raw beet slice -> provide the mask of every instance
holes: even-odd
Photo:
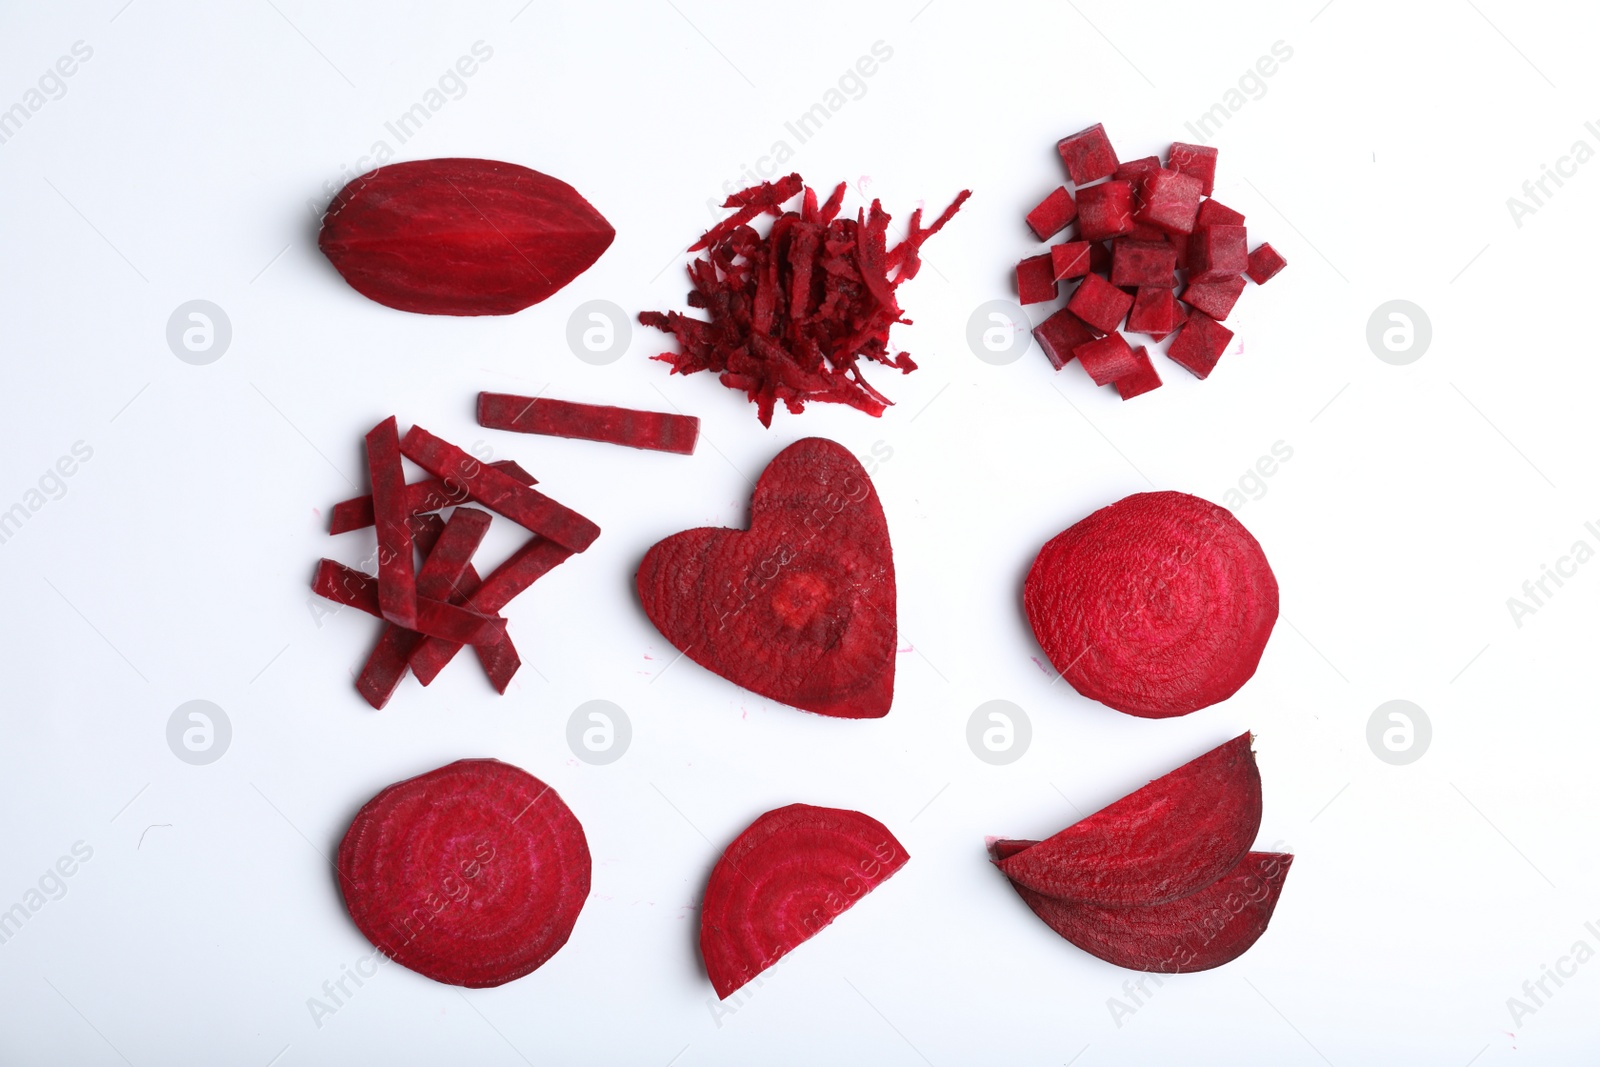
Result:
[[[1114,286],[1126,287],[1173,286],[1176,263],[1176,251],[1171,244],[1163,240],[1156,242],[1135,241],[1130,237],[1113,241],[1113,262],[1110,280]]]
[[[1100,184],[1079,189],[1077,202],[1079,235],[1083,240],[1096,241],[1122,235],[1131,231],[1134,225],[1133,185],[1126,181],[1111,180]]]
[[[1110,384],[1123,377],[1137,373],[1140,369],[1139,361],[1134,352],[1120,333],[1112,332],[1103,337],[1083,344],[1075,349],[1075,355],[1096,385],[1102,386]]]
[[[547,537],[576,552],[586,549],[601,532],[593,522],[536,491],[520,484],[513,478],[484,464],[459,448],[433,435],[421,427],[413,425],[401,444],[401,452],[435,476],[462,485],[472,498],[532,531]]]
[[[727,847],[711,873],[701,910],[701,951],[708,975],[719,998],[724,999],[830,923],[902,867],[910,856],[883,824],[857,811],[793,804],[762,814]]]
[[[1168,349],[1166,356],[1201,379],[1205,379],[1213,369],[1233,337],[1233,332],[1200,310],[1191,312]]]
[[[405,509],[412,515],[423,514],[466,502],[470,497],[458,483],[448,483],[442,479],[431,478],[406,485]],[[371,526],[375,523],[371,495],[349,499],[335,504],[331,511],[330,534],[338,534]],[[514,478],[522,484],[531,486],[538,482],[514,461],[497,461],[488,465]]]
[[[692,660],[740,686],[777,701],[818,714],[851,718],[876,718],[887,714],[892,701],[897,638],[895,581],[890,539],[881,506],[867,473],[845,447],[823,438],[806,438],[782,450],[763,472],[752,496],[749,531],[699,527],[676,534],[650,547],[637,571],[636,584],[646,615],[669,642]]]
[[[1173,332],[1177,325],[1177,314],[1176,301],[1169,286],[1141,287],[1136,294],[1126,325],[1127,332],[1144,334],[1160,339]]]
[[[1168,164],[1169,168],[1193,177],[1201,182],[1201,194],[1208,197],[1213,190],[1218,151],[1215,147],[1194,145],[1180,142],[1172,144],[1169,151]]]
[[[1100,332],[1082,321],[1069,308],[1062,308],[1051,315],[1033,329],[1033,335],[1055,370],[1060,370],[1073,359],[1076,348],[1100,336]]]
[[[1023,305],[1051,301],[1058,295],[1051,253],[1024,258],[1015,269],[1019,301]]]
[[[1191,282],[1183,291],[1180,298],[1192,307],[1218,321],[1226,319],[1246,285],[1243,275],[1235,274],[1220,279]]]
[[[699,419],[691,416],[487,392],[480,392],[477,407],[477,422],[487,428],[604,442],[642,449],[692,455],[699,435]]]
[[[379,604],[382,617],[399,626],[417,630],[418,615],[414,552],[396,420],[392,415],[366,434],[366,446],[378,543],[377,555]]]
[[[358,811],[338,850],[336,865],[346,906],[357,927],[385,956],[435,981],[473,988],[498,986],[527,975],[547,962],[567,941],[590,892],[591,859],[582,826],[553,789],[520,768],[492,759],[467,759],[384,788]]]
[[[491,642],[504,636],[506,620],[462,607],[418,596],[415,629],[432,638],[475,644]],[[312,585],[313,591],[323,597],[381,618],[378,580],[331,560],[322,559]]]
[[[1090,271],[1091,247],[1089,243],[1084,241],[1071,241],[1052,246],[1050,252],[1054,277],[1058,281],[1084,276]]]
[[[1124,968],[1161,973],[1188,973],[1210,969],[1234,960],[1250,948],[1266,930],[1276,906],[1293,857],[1283,853],[1249,852],[1237,865],[1212,884],[1175,900],[1153,906],[1116,908],[1071,903],[1046,896],[1013,883],[1013,887],[1038,917],[1067,941],[1101,959]]]
[[[1169,232],[1187,234],[1193,230],[1202,194],[1202,182],[1198,178],[1173,170],[1163,169],[1150,172],[1141,179],[1139,203],[1133,219]]]
[[[336,195],[325,213],[318,246],[350,285],[368,298],[403,311],[453,315],[510,314],[547,298],[589,268],[610,245],[616,233],[602,215],[567,183],[528,168],[498,161],[456,158],[389,164],[355,178]]]
[[[1133,494],[1090,515],[1046,543],[1025,580],[1024,607],[1035,634],[1051,662],[1080,694],[1126,713],[1153,719],[1181,715],[1229,698],[1253,675],[1278,614],[1278,585],[1259,544],[1229,511],[1195,496],[1169,491]]]
[[[1111,333],[1117,330],[1133,304],[1134,297],[1113,285],[1098,274],[1091,273],[1084,278],[1067,303],[1067,308],[1089,325],[1104,333]]]
[[[1215,200],[1207,199],[1201,203],[1196,219],[1195,226],[1196,230],[1215,225],[1231,225],[1244,226],[1245,216]]]
[[[1146,907],[1178,899],[1210,885],[1235,866],[1246,853],[1258,832],[1262,813],[1261,781],[1248,732],[1193,760],[1041,842],[997,861],[997,865],[1012,882],[1045,896],[1104,907]]]
[[[572,551],[544,537],[534,537],[486,577],[480,586],[467,597],[464,606],[471,611],[486,613],[497,612],[551,569],[571,556]],[[410,668],[423,685],[428,685],[460,650],[462,642],[430,637],[418,645],[409,658]],[[491,677],[504,692],[492,670]]]
[[[1190,239],[1189,250],[1190,283],[1222,280],[1242,273],[1248,268],[1247,229],[1241,225],[1216,224],[1196,230]]]
[[[1142,346],[1134,350],[1134,357],[1138,366],[1134,371],[1116,379],[1114,384],[1121,399],[1125,401],[1161,386],[1162,382],[1148,355],[1146,348]]]
[[[1117,157],[1102,124],[1096,124],[1058,141],[1057,149],[1072,181],[1079,187],[1114,174],[1118,166]]]
[[[1286,260],[1268,243],[1263,243],[1249,254],[1247,274],[1256,284],[1263,284],[1286,266]]]
[[[1076,206],[1070,194],[1064,187],[1058,187],[1026,215],[1026,222],[1041,241],[1048,240],[1070,223],[1076,216]]]

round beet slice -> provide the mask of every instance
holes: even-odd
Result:
[[[1154,719],[1181,715],[1220,702],[1234,693],[1254,674],[1278,613],[1278,585],[1258,542],[1226,509],[1188,494],[1168,491],[1132,495],[1092,514],[1049,541],[1039,553],[1024,584],[1024,606],[1035,635],[1053,665],[1080,694],[1126,713]]]
[[[581,825],[553,789],[519,768],[491,758],[459,761],[383,789],[358,812],[340,846],[336,862],[346,906],[360,931],[389,958],[436,981],[474,988],[502,985],[540,968],[567,940],[590,890],[591,859]]]
[[[817,932],[908,862],[908,853],[882,823],[857,811],[793,804],[763,814],[725,850],[712,872],[702,906],[701,949],[707,972],[718,996],[724,999]]]

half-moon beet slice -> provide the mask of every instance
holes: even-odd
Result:
[[[793,804],[763,814],[728,846],[711,873],[701,912],[701,950],[707,973],[719,997],[724,999],[810,937],[907,863],[908,853],[882,823],[856,811]]]
[[[1214,882],[1237,864],[1256,838],[1262,815],[1261,781],[1248,732],[1216,748],[1039,843],[996,862],[1011,881],[1039,893],[1068,901],[1112,907],[1150,906],[1186,896]]]
[[[655,544],[645,555],[635,579],[645,613],[670,643],[703,667],[761,695],[820,715],[870,719],[887,714],[892,703],[896,644],[896,593],[891,545],[881,505],[866,471],[846,449],[831,440],[807,437],[782,450],[762,474],[752,497],[750,530],[699,528],[678,533]]]
[[[535,971],[565,944],[589,893],[591,861],[583,829],[555,791],[520,768],[492,759],[461,760],[383,789],[358,812],[340,846],[336,863],[347,909],[361,932],[386,956],[435,981],[475,988],[501,985]]]
[[[1278,613],[1278,585],[1258,542],[1226,509],[1188,494],[1169,491],[1135,494],[1090,515],[1046,543],[1024,582],[1024,606],[1035,635],[1052,664],[1080,694],[1131,715],[1154,718],[1182,715],[1228,698],[1254,674]]]
[[[1249,852],[1236,866],[1212,884],[1179,899],[1148,907],[1114,908],[1076,904],[1049,897],[1013,883],[1013,887],[1036,915],[1062,937],[1094,956],[1123,968],[1162,973],[1186,973],[1214,968],[1235,959],[1249,949],[1267,929],[1282,890],[1293,856],[1281,853]]]
[[[571,185],[545,174],[511,163],[469,158],[446,158],[389,164],[353,179],[332,199],[323,221],[318,246],[351,286],[374,301],[405,311],[453,315],[512,314],[549,297],[591,266],[614,240],[614,228]]]

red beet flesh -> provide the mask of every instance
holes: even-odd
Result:
[[[1065,901],[1115,908],[1146,907],[1177,900],[1210,885],[1238,864],[1256,837],[1262,814],[1261,781],[1248,732],[1196,758],[1051,837],[996,862],[1012,882],[1040,894]]]
[[[1039,240],[1048,240],[1070,223],[1076,216],[1076,206],[1071,196],[1064,187],[1058,187],[1027,215],[1027,222]]]
[[[1093,513],[1045,544],[1024,582],[1024,607],[1035,634],[1051,662],[1080,694],[1126,713],[1153,719],[1181,715],[1227,699],[1253,675],[1278,614],[1278,585],[1259,544],[1228,510],[1185,493],[1169,492],[1138,493]]]
[[[1110,176],[1117,170],[1118,160],[1102,124],[1097,124],[1060,140],[1057,149],[1072,181],[1079,186]]]
[[[882,823],[856,811],[793,804],[762,815],[728,846],[712,871],[701,910],[701,951],[707,973],[719,998],[726,998],[800,944],[809,939],[902,867],[909,858],[904,848]]]
[[[412,515],[433,512],[454,505],[465,503],[470,497],[458,483],[448,483],[443,479],[427,479],[406,485],[405,509]],[[330,534],[338,534],[371,526],[374,522],[373,501],[369,495],[338,502],[331,510]],[[525,485],[537,484],[536,479],[513,461],[498,461],[490,464]]]
[[[459,761],[383,789],[359,811],[339,847],[336,866],[345,903],[358,928],[384,955],[435,981],[474,988],[497,986],[532,973],[566,943],[590,890],[591,859],[582,827],[554,790],[517,767],[488,758]]]
[[[896,642],[896,595],[891,545],[880,502],[864,469],[845,448],[829,440],[808,437],[784,449],[763,472],[752,496],[749,531],[700,527],[670,536],[647,551],[635,578],[645,613],[668,641],[694,661],[738,685],[779,702],[823,715],[871,719],[887,714],[892,700]]]
[[[481,392],[478,397],[477,416],[479,424],[487,428],[603,442],[642,449],[692,455],[699,433],[699,419],[680,414],[642,411],[544,398]]]

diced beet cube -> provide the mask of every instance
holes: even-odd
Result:
[[[1250,278],[1258,284],[1262,284],[1274,276],[1286,266],[1286,260],[1268,243],[1263,243],[1249,254],[1247,272]]]
[[[1214,225],[1245,225],[1245,216],[1212,199],[1207,199],[1200,205],[1195,224],[1196,229]]]
[[[1052,246],[1050,250],[1054,277],[1057,281],[1080,277],[1088,273],[1091,268],[1091,246],[1089,242],[1081,241],[1072,241]]]
[[[1146,348],[1142,346],[1134,350],[1134,355],[1139,364],[1138,369],[1115,380],[1114,384],[1121,398],[1125,401],[1159,387],[1162,382],[1148,355]]]
[[[1145,334],[1158,339],[1170,334],[1177,327],[1177,302],[1170,287],[1165,284],[1140,288],[1137,293],[1125,327],[1129,332]]]
[[[1040,240],[1047,240],[1056,234],[1076,217],[1077,209],[1072,197],[1064,187],[1058,187],[1026,215],[1028,224]]]
[[[1246,228],[1241,225],[1215,225],[1196,230],[1190,237],[1189,268],[1191,282],[1208,282],[1242,274],[1249,266]]]
[[[1195,177],[1175,171],[1163,169],[1149,173],[1142,181],[1140,203],[1135,215],[1136,220],[1156,227],[1168,233],[1189,233],[1193,230],[1202,195],[1202,183]]]
[[[1054,300],[1058,294],[1050,253],[1024,259],[1017,267],[1016,272],[1019,300],[1023,305]]]
[[[1174,248],[1176,256],[1176,265],[1178,269],[1185,270],[1189,269],[1188,251],[1192,235],[1178,234],[1167,234],[1167,240]]]
[[[1096,241],[1090,243],[1090,271],[1108,277],[1110,272],[1113,260],[1111,250],[1108,243],[1104,241]]]
[[[1063,307],[1034,328],[1033,335],[1055,370],[1059,371],[1072,359],[1074,350],[1079,346],[1098,337],[1099,332],[1081,320],[1069,309]]]
[[[1136,372],[1141,368],[1133,350],[1120,333],[1109,333],[1105,336],[1082,344],[1075,349],[1075,355],[1096,385],[1104,386],[1112,383],[1118,379]]]
[[[1150,242],[1166,242],[1167,234],[1158,228],[1137,222],[1125,237],[1132,240]]]
[[[1161,169],[1161,163],[1159,157],[1153,155],[1139,159],[1121,163],[1112,175],[1113,179],[1126,180],[1136,183],[1139,178],[1151,171]]]
[[[1130,182],[1114,180],[1079,189],[1077,202],[1080,236],[1084,240],[1094,241],[1126,234],[1133,228],[1133,187]]]
[[[1233,275],[1222,279],[1191,283],[1183,291],[1181,299],[1212,318],[1220,321],[1226,319],[1244,288],[1245,282],[1242,275]]]
[[[1126,237],[1113,241],[1113,260],[1111,280],[1114,285],[1140,287],[1173,285],[1176,262],[1176,253],[1172,246],[1163,240],[1156,242],[1141,242]]]
[[[1105,333],[1111,333],[1117,330],[1133,303],[1134,298],[1095,273],[1085,276],[1066,306],[1088,324]]]
[[[1214,147],[1201,146],[1183,143],[1172,143],[1169,153],[1168,168],[1196,177],[1203,185],[1202,193],[1209,197],[1214,187],[1214,179],[1218,150]]]
[[[1073,182],[1079,186],[1110,176],[1116,171],[1119,162],[1101,123],[1078,132],[1058,141],[1058,151]]]
[[[1233,332],[1199,310],[1191,313],[1169,348],[1166,356],[1201,379],[1206,378],[1213,369],[1233,337]]]

